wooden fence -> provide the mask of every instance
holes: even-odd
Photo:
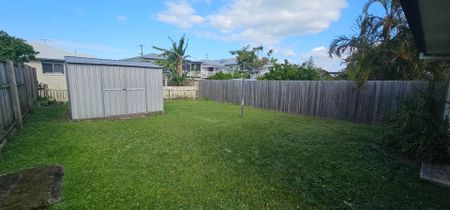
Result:
[[[163,95],[164,99],[194,99],[198,98],[198,86],[164,86],[163,89]],[[48,89],[48,85],[46,84],[39,84],[38,90],[39,94],[39,96],[49,98],[50,100],[54,100],[59,102],[63,102],[68,101],[68,91],[66,90],[62,90]]]
[[[194,99],[198,98],[198,86],[164,86],[163,89],[163,93],[164,99],[178,99],[185,98],[183,99],[189,98]]]
[[[400,107],[402,99],[407,96],[414,96],[418,91],[427,87],[427,82],[421,81],[369,81],[360,88],[356,88],[353,81],[245,81],[244,83],[240,80],[202,80],[199,85],[199,97],[205,99],[210,99],[221,102],[241,103],[241,90],[242,84],[244,84],[243,92],[245,105],[260,108],[302,115],[317,116],[325,118],[338,119],[360,123],[372,124],[378,122],[384,117],[393,112],[397,111]],[[446,89],[442,95],[446,95]]]
[[[6,138],[17,128],[22,128],[22,119],[33,107],[33,102],[38,98],[37,78],[35,69],[23,64],[15,64],[9,61],[0,61],[0,151],[6,143]]]
[[[52,89],[48,89],[48,85],[43,83],[40,83],[38,86],[38,92],[40,97],[43,97],[60,102],[64,102],[68,101],[68,91],[66,90],[60,90]]]

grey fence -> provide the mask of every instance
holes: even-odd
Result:
[[[22,118],[32,109],[33,103],[38,98],[37,78],[35,69],[23,64],[13,64],[12,62],[0,61],[0,151],[6,141],[5,140],[16,127],[22,127]]]
[[[199,85],[199,97],[205,99],[210,99],[220,102],[241,103],[241,98],[242,84],[244,84],[243,90],[245,105],[260,108],[296,114],[343,120],[355,122],[372,124],[378,122],[389,114],[399,109],[403,98],[407,96],[414,96],[420,90],[426,88],[428,83],[423,81],[369,81],[360,88],[356,88],[353,81],[247,81],[243,82],[239,80],[202,80]],[[442,93],[443,96],[447,93]]]

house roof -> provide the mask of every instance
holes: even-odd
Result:
[[[440,0],[441,1],[419,0],[400,0],[401,4],[418,47],[423,54],[427,56],[440,57],[446,57],[450,56],[450,5],[450,1]]]
[[[120,60],[131,61],[140,61],[157,60],[161,60],[165,59],[162,55],[155,53],[148,53],[150,54],[146,54],[142,56],[131,57],[129,58],[122,59]]]
[[[220,66],[220,62],[219,62],[215,60],[207,60],[203,59],[205,60],[201,60],[197,61],[203,63],[201,64],[216,66]]]
[[[32,47],[33,45],[34,50],[39,52],[39,54],[35,56],[38,59],[47,59],[60,60],[64,60],[64,56],[72,56],[91,57],[95,57],[90,55],[81,53],[70,52],[63,49],[57,48],[43,43],[31,42],[33,43],[29,43]]]
[[[161,55],[156,53],[148,53],[150,54],[146,54],[142,56],[143,58],[148,59],[160,60],[165,59],[164,56]]]
[[[222,59],[221,62],[223,65],[236,65],[238,64],[236,58],[229,58],[227,59]]]
[[[93,58],[79,57],[69,56],[65,56],[65,59],[66,63],[79,64],[89,64],[100,65],[121,66],[136,67],[155,68],[160,69],[163,68],[159,66],[149,62],[137,62],[118,60],[101,59]]]
[[[212,60],[207,60],[205,59],[197,61],[207,65],[219,66],[232,65],[237,65],[237,62],[235,58],[230,58],[226,59]]]

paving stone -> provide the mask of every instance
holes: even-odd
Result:
[[[15,209],[13,210],[28,209],[35,209],[45,207],[57,203],[61,201],[61,197],[63,182],[63,167],[58,165],[52,165],[48,166],[44,166],[36,168],[24,170],[19,172],[4,175],[0,176],[0,209],[4,210]]]

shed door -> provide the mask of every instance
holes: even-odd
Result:
[[[104,70],[102,74],[104,94],[104,98],[105,116],[118,115],[124,114],[141,113],[146,112],[145,99],[145,80],[144,73],[145,73],[143,69],[133,69],[129,68],[125,69],[120,69],[120,67],[116,67],[116,68]]]
[[[145,81],[146,83],[145,76],[145,70],[140,68],[127,69],[126,85],[127,87],[126,93],[127,109],[127,113],[131,114],[132,113],[141,113],[146,112],[146,105],[145,86],[146,88]]]

